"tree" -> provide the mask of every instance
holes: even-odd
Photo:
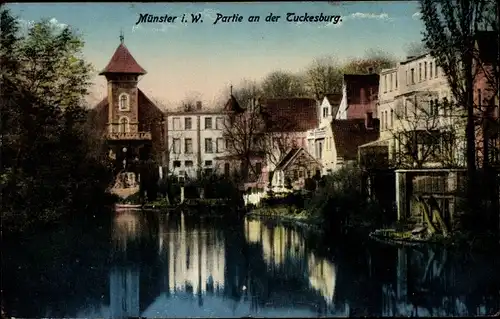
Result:
[[[412,97],[405,97],[406,101],[400,99],[396,102],[395,113],[391,112],[389,117],[384,115],[382,121],[382,130],[388,130],[393,141],[392,148],[392,161],[391,166],[399,168],[423,168],[430,164],[448,168],[462,167],[462,160],[457,151],[461,148],[462,136],[460,129],[463,125],[463,117],[460,110],[453,109],[447,99],[439,100],[436,92],[423,92]]]
[[[423,39],[427,47],[436,60],[436,64],[442,69],[446,77],[456,105],[466,110],[466,155],[468,178],[468,199],[472,209],[477,206],[475,192],[476,156],[474,85],[476,75],[473,66],[474,60],[475,35],[485,18],[485,10],[487,2],[483,0],[477,1],[466,0],[462,1],[448,0],[443,1],[421,0],[421,18],[424,23]]]
[[[299,97],[304,96],[305,92],[304,84],[302,80],[299,76],[282,71],[274,71],[266,76],[262,83],[262,94],[267,98],[282,98]]]
[[[396,64],[396,59],[392,56],[384,51],[371,49],[373,50],[368,50],[363,58],[355,58],[350,61],[344,65],[343,69],[343,73],[348,74],[361,74],[380,73],[380,70],[394,67]]]
[[[256,173],[255,168],[251,165],[252,159],[256,157],[263,158],[263,144],[264,136],[263,132],[265,124],[258,107],[258,100],[261,91],[256,83],[252,81],[245,80],[242,84],[231,96],[226,107],[228,113],[228,117],[224,124],[223,133],[226,144],[226,154],[230,157],[241,163],[242,183],[247,182],[251,172]]]
[[[406,49],[406,52],[407,56],[419,56],[424,54],[428,52],[427,48],[425,47],[425,43],[421,42],[413,42],[409,43]]]
[[[18,28],[17,23],[8,10],[2,9],[1,13],[2,21],[1,51],[0,62],[8,67],[2,69],[2,90],[0,100],[2,116],[2,166],[0,170],[0,182],[2,194],[2,214],[3,228],[7,231],[18,230],[38,224],[56,220],[75,211],[91,211],[105,204],[106,197],[105,191],[113,180],[111,166],[104,159],[90,156],[93,145],[88,142],[85,125],[88,110],[81,106],[83,93],[86,89],[85,83],[73,84],[71,80],[88,78],[87,69],[83,70],[81,74],[67,75],[65,70],[59,70],[49,65],[45,75],[33,63],[45,63],[48,59],[58,66],[65,66],[65,61],[73,59],[71,53],[77,53],[79,46],[65,46],[64,43],[75,43],[76,39],[62,41],[58,38],[46,33],[29,32],[26,38],[17,37]],[[74,92],[70,90],[80,87],[80,91]],[[32,45],[33,51],[27,50]],[[35,28],[41,27],[36,23]],[[79,63],[87,64],[83,60]]]
[[[325,94],[336,93],[340,93],[342,88],[343,76],[342,69],[338,62],[332,57],[324,57],[322,58],[318,58],[313,61],[306,70],[305,79],[307,91],[309,94],[319,100],[323,98]]]
[[[84,43],[80,36],[67,26],[62,30],[46,20],[34,24],[29,30],[27,37],[19,43],[18,54],[22,66],[18,74],[20,79],[29,92],[47,104],[60,106],[62,108],[72,105],[83,105],[83,99],[88,92],[90,78],[92,66],[83,59],[82,54]]]
[[[202,94],[198,92],[193,91],[193,92],[188,93],[181,103],[181,105],[177,108],[181,111],[195,111],[197,106],[197,102],[202,100]]]

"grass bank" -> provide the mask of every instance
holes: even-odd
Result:
[[[306,210],[300,210],[290,206],[278,205],[279,206],[268,207],[264,207],[256,208],[250,211],[246,216],[252,218],[262,218],[269,219],[286,224],[292,224],[307,228],[312,228],[316,230],[323,230],[324,221],[322,217],[311,213]]]

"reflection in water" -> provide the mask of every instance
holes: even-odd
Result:
[[[97,223],[88,237],[83,231],[73,239],[74,230],[35,239],[23,246],[10,246],[6,266],[2,265],[4,290],[6,294],[6,310],[16,317],[83,317],[87,318],[162,317],[242,317],[246,316],[271,317],[362,316],[453,316],[490,315],[500,310],[498,262],[492,258],[455,254],[436,248],[406,249],[361,242],[342,237],[328,258],[324,257],[305,232],[252,220],[229,224],[221,220],[200,219],[132,211],[114,214],[111,229]],[[55,243],[65,244],[56,248]]]

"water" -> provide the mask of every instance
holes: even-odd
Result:
[[[329,238],[334,243],[328,248],[321,244],[321,238],[298,229],[265,223],[257,220],[238,222],[159,215],[153,213],[121,212],[111,219],[70,225],[61,230],[42,234],[5,245],[2,260],[3,302],[8,315],[18,317],[39,317],[120,318],[129,316],[156,317],[235,317],[402,316],[463,316],[492,314],[500,310],[500,282],[499,261],[489,257],[467,254],[458,254],[435,248],[415,249],[397,248],[345,237]]]

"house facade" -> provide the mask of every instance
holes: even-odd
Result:
[[[333,160],[333,159],[326,157],[325,149],[329,148],[332,142],[332,137],[326,138],[326,134],[330,125],[332,120],[336,117],[342,98],[342,94],[327,94],[318,107],[318,127],[310,130],[307,133],[307,151],[314,156],[314,158],[321,162],[323,166],[322,174],[327,174],[329,165]]]
[[[350,74],[345,74],[343,81],[342,98],[335,119],[364,119],[367,113],[375,119],[377,115],[376,113],[379,88],[379,74],[356,75]]]
[[[271,182],[271,187],[274,192],[286,192],[295,189],[301,189],[304,187],[306,178],[311,178],[320,173],[322,169],[321,163],[314,158],[305,148],[302,147],[298,148],[293,148],[289,149],[283,158],[277,165],[274,171]]]
[[[202,102],[197,102],[196,109],[179,112],[166,112],[168,169],[173,175],[193,178],[197,177],[199,172],[211,173],[222,169],[216,165],[216,158],[224,154],[226,148],[226,144],[223,136],[224,124],[227,114],[222,111],[202,110]]]
[[[400,63],[395,68],[383,70],[380,76],[379,100],[377,112],[377,116],[380,120],[380,137],[377,141],[362,146],[360,151],[367,157],[372,157],[375,149],[382,149],[386,156],[387,163],[379,163],[375,165],[404,168],[425,167],[460,167],[464,164],[463,152],[465,147],[463,125],[463,119],[460,108],[452,107],[453,100],[447,80],[442,71],[436,64],[435,60],[429,53],[415,57],[411,57]]]

